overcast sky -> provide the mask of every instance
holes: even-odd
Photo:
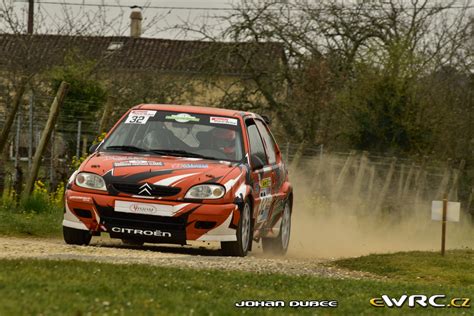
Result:
[[[106,34],[96,34],[100,35],[129,35],[129,16],[131,11],[130,6],[136,5],[144,7],[143,14],[144,19],[143,23],[145,32],[143,36],[150,37],[192,39],[201,38],[196,34],[184,34],[169,30],[170,27],[181,24],[185,21],[192,21],[196,24],[216,24],[222,28],[226,28],[226,22],[215,17],[228,15],[232,6],[237,4],[242,0],[35,0],[36,4],[35,12],[38,18],[35,27],[36,33],[56,33],[61,27],[64,20],[64,10],[68,10],[70,16],[82,17],[86,14],[91,18],[97,12],[100,4],[112,5],[121,7],[106,7],[106,21],[113,22],[114,28],[108,30]],[[14,2],[15,10],[22,21],[27,21],[27,0],[8,0]],[[101,25],[100,19],[94,19],[90,24]],[[456,0],[460,4],[467,2],[471,4],[474,0]],[[340,0],[347,3],[355,0]],[[84,3],[91,6],[83,6],[78,5]],[[438,0],[433,0],[433,3],[438,3]],[[40,21],[41,17],[45,20]]]
[[[116,27],[114,31],[109,32],[109,35],[120,35],[118,33],[122,33],[121,35],[128,35],[128,29],[129,17],[131,10],[127,7],[135,5],[141,6],[145,8],[143,12],[144,20],[145,32],[144,36],[151,37],[176,38],[177,34],[171,31],[158,31],[177,24],[181,24],[184,21],[193,21],[197,23],[203,22],[204,18],[208,22],[218,22],[213,16],[220,15],[220,16],[228,14],[228,11],[222,10],[207,10],[207,8],[219,8],[224,9],[229,8],[239,0],[36,0],[35,13],[41,15],[45,20],[40,24],[38,20],[35,26],[36,32],[41,33],[48,32],[57,29],[64,17],[64,8],[68,8],[73,15],[79,16],[85,12],[92,16],[94,11],[97,11],[98,6],[88,6],[70,5],[73,4],[99,4],[104,3],[108,5],[120,5],[122,8],[112,7],[107,7],[107,19],[111,20],[123,13],[121,25]],[[17,13],[26,21],[27,0],[14,0]],[[178,7],[175,9],[155,8],[157,7]],[[59,4],[64,2],[68,4]]]

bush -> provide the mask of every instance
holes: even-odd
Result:
[[[7,235],[25,235],[44,236],[59,235],[61,230],[61,221],[63,212],[64,190],[64,183],[60,184],[55,191],[49,193],[44,183],[38,180],[35,184],[33,192],[29,198],[19,203],[18,202],[17,194],[13,191],[6,192],[0,201],[0,234]]]

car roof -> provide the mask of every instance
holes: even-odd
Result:
[[[212,107],[208,107],[189,105],[184,105],[162,104],[139,104],[132,109],[160,110],[165,111],[173,111],[186,112],[198,114],[207,114],[225,116],[232,116],[245,117],[243,116],[260,117],[254,113],[237,110],[218,108]]]

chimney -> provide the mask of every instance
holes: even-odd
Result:
[[[130,30],[130,36],[133,38],[137,38],[141,37],[142,31],[142,19],[143,19],[141,11],[141,7],[137,6],[133,6],[131,7],[132,11],[130,17],[131,21]]]

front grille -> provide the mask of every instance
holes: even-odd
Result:
[[[118,191],[124,193],[135,195],[150,196],[161,197],[165,197],[177,195],[182,189],[176,187],[164,186],[150,184],[147,186],[151,189],[144,190],[143,184],[116,183],[113,183],[113,187]]]

